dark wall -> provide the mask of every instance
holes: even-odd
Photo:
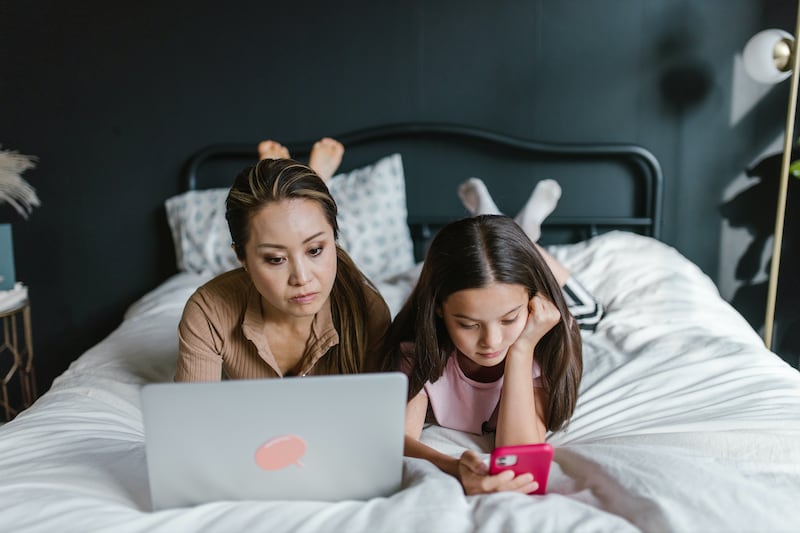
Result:
[[[6,206],[0,208],[0,220],[13,222],[18,278],[28,284],[32,301],[37,367],[42,390],[75,358],[118,325],[127,306],[175,271],[162,201],[179,191],[178,174],[189,153],[215,142],[253,142],[266,137],[294,141],[385,123],[410,120],[457,122],[533,139],[640,143],[660,158],[666,179],[664,237],[713,277],[718,259],[720,190],[780,131],[786,91],[780,86],[735,127],[728,124],[733,58],[774,13],[789,12],[785,27],[791,26],[791,3],[754,0],[607,0],[588,2],[553,0],[488,2],[471,0],[321,1],[187,1],[122,3],[91,0],[81,2],[0,0],[0,144],[40,158],[40,165],[25,176],[37,189],[43,205],[25,222]]]

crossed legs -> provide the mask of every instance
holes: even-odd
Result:
[[[604,307],[572,276],[570,271],[537,243],[541,233],[541,225],[545,218],[554,210],[561,195],[561,188],[555,180],[543,180],[538,182],[525,205],[514,219],[525,232],[541,254],[560,286],[570,311],[581,329],[593,331],[604,314]],[[472,215],[487,214],[501,214],[482,180],[475,178],[470,178],[459,186],[458,193],[464,205]]]
[[[328,136],[317,141],[313,146],[310,155],[308,165],[326,182],[332,177],[340,165],[344,151],[343,145],[338,141]],[[270,140],[266,140],[259,143],[257,147],[260,160],[271,158],[272,159],[287,159],[291,157],[287,148],[276,141]]]
[[[561,195],[561,188],[555,180],[548,179],[539,181],[534,188],[527,202],[514,219],[522,228],[542,255],[553,273],[560,286],[564,286],[571,274],[567,268],[559,262],[537,243],[541,235],[541,225],[545,218],[554,210]],[[487,214],[502,214],[489,193],[483,181],[478,178],[470,178],[459,186],[458,193],[464,205],[472,215]]]

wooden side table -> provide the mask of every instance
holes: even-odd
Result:
[[[5,421],[10,420],[21,411],[31,405],[37,397],[34,367],[30,303],[26,300],[11,309],[0,311],[0,324],[2,328],[2,335],[0,341],[0,385],[2,396],[0,404],[5,410]],[[10,386],[15,382],[19,383],[20,393],[18,403],[9,393]]]

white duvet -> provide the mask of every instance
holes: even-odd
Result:
[[[423,460],[405,459],[403,489],[391,497],[338,503],[307,502],[223,502],[151,513],[138,390],[143,383],[171,379],[177,351],[176,328],[185,300],[204,279],[186,274],[176,275],[131,307],[119,329],[80,357],[31,408],[0,428],[0,531],[229,532],[245,531],[420,532],[611,531],[800,531],[800,373],[769,352],[747,322],[720,298],[712,281],[673,249],[650,238],[615,231],[572,246],[552,250],[606,306],[607,312],[596,332],[584,335],[585,372],[578,406],[568,429],[547,439],[557,449],[546,496],[528,496],[510,493],[465,497],[457,481]],[[485,438],[432,427],[422,437],[429,443],[455,456],[467,446],[487,451],[492,444]]]

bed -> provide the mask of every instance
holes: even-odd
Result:
[[[483,178],[501,209],[513,215],[538,179],[556,178],[564,189],[557,209],[546,222],[542,241],[606,307],[606,314],[595,332],[583,332],[585,370],[576,411],[567,429],[547,437],[556,450],[546,496],[499,494],[465,497],[458,482],[423,460],[404,458],[402,489],[392,496],[365,501],[219,502],[187,508],[151,512],[139,394],[142,384],[172,380],[177,352],[176,327],[185,301],[197,286],[231,263],[219,217],[221,190],[251,157],[254,144],[209,146],[189,158],[182,180],[189,190],[165,202],[175,244],[178,272],[134,303],[116,330],[77,359],[36,403],[0,428],[0,531],[221,531],[449,532],[586,531],[797,531],[800,517],[800,372],[766,349],[756,332],[719,294],[713,282],[685,257],[660,240],[662,175],[657,161],[645,148],[628,145],[571,145],[541,143],[456,125],[395,124],[338,135],[347,148],[342,173],[330,182],[341,208],[342,239],[396,312],[410,287],[428,239],[442,223],[465,214],[455,193],[456,185],[471,175]],[[467,447],[490,451],[490,438],[428,426],[422,440],[454,456]],[[312,143],[288,144],[295,157],[303,157]]]

